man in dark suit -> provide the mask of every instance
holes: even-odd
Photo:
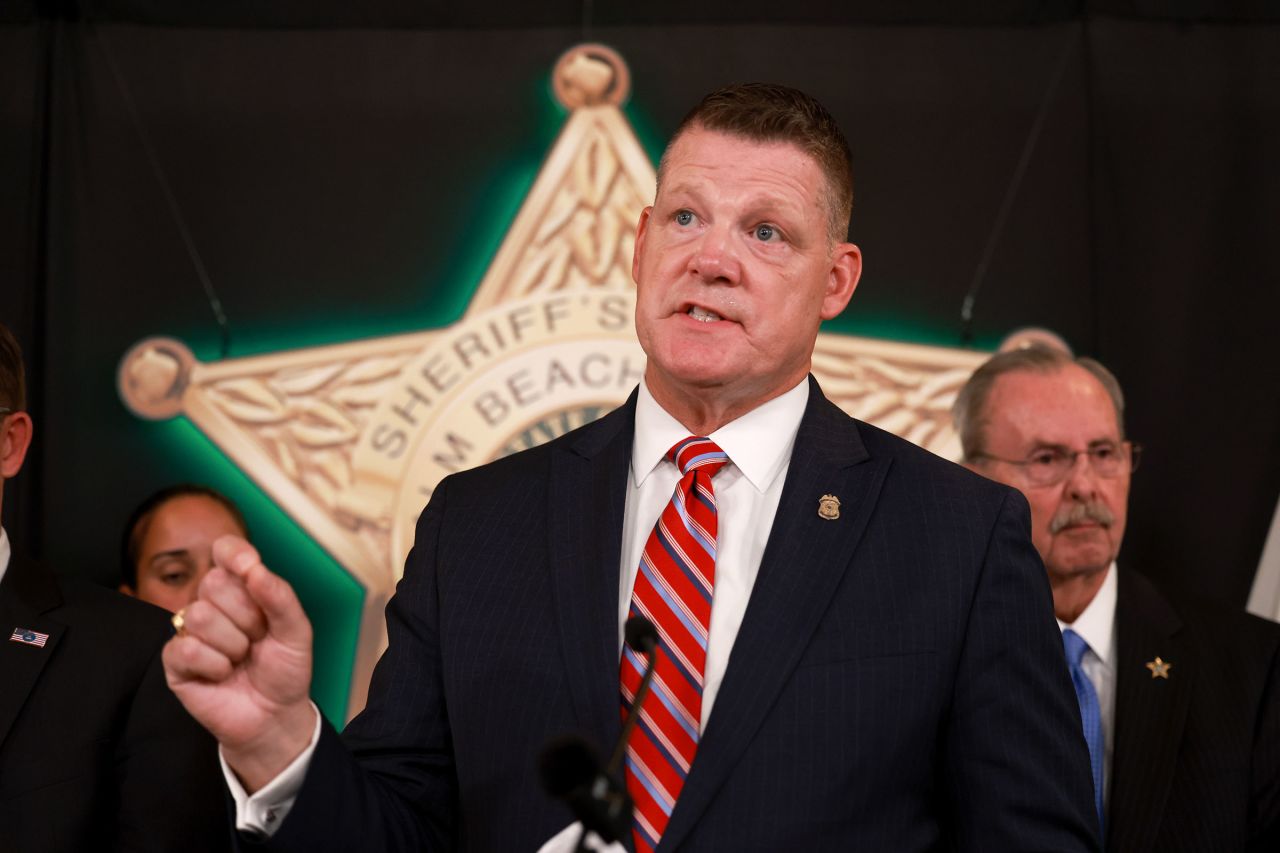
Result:
[[[1239,612],[1163,592],[1131,568],[1115,565],[1126,524],[1128,491],[1139,448],[1125,439],[1122,390],[1112,374],[1101,363],[1039,346],[999,354],[980,367],[958,396],[954,413],[967,460],[974,469],[1022,490],[1031,505],[1033,538],[1046,566],[1069,657],[1072,637],[1079,652],[1081,716],[1097,718],[1093,757],[1108,850],[1129,852],[1280,850],[1280,626]]]
[[[0,851],[205,851],[228,850],[231,838],[213,740],[186,713],[164,684],[160,652],[171,632],[165,612],[86,582],[59,578],[12,551],[7,533],[0,527],[0,770]],[[32,420],[26,412],[21,357],[15,338],[0,324],[0,484],[18,474],[32,438]]]
[[[637,334],[649,358],[643,383],[623,408],[552,443],[441,482],[420,520],[403,579],[387,610],[389,647],[374,674],[367,707],[339,740],[306,699],[311,631],[291,591],[244,542],[224,538],[215,545],[216,562],[164,656],[170,684],[221,742],[241,825],[285,851],[363,844],[377,850],[532,850],[565,826],[569,813],[540,791],[534,763],[549,738],[577,730],[603,748],[615,742],[647,660],[622,646],[621,625],[629,612],[652,618],[661,637],[654,688],[627,751],[626,785],[637,806],[627,844],[638,850],[1096,850],[1086,754],[1042,570],[1027,536],[1026,503],[1016,494],[842,414],[807,376],[819,323],[843,311],[861,274],[860,250],[845,241],[852,195],[848,147],[830,115],[807,95],[781,87],[750,84],[711,94],[682,125],[661,161],[657,199],[640,220],[634,259]],[[577,830],[570,826],[543,849],[573,850]]]

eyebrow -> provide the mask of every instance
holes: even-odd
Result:
[[[1063,451],[1065,452],[1070,450],[1069,446],[1061,443],[1041,440],[1038,440],[1033,443],[1033,450],[1048,449]],[[1090,441],[1085,447],[1092,448],[1105,445],[1118,445],[1123,443],[1123,440],[1111,438],[1098,438]]]
[[[783,209],[784,211],[799,212],[798,207],[776,194],[761,193],[748,198],[744,208],[749,211],[757,211],[763,208]],[[686,181],[672,186],[669,192],[672,195],[687,195],[700,199],[702,195],[699,186]]]
[[[775,197],[765,197],[752,198],[745,208],[748,216],[768,219],[777,216],[793,219],[804,215],[803,209]]]
[[[189,549],[181,548],[157,553],[148,560],[148,564],[153,564],[158,561],[165,558],[190,558],[191,553]]]

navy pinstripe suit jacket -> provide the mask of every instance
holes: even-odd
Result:
[[[849,417],[825,399],[811,379],[811,394],[760,571],[711,717],[660,851],[1089,851],[1096,845],[1088,759],[1043,568],[1029,540],[1027,507],[1020,495]],[[403,580],[387,610],[390,646],[373,675],[368,706],[340,739],[326,728],[296,804],[270,845],[280,849],[532,851],[571,820],[568,811],[542,793],[535,769],[538,752],[551,737],[577,731],[608,749],[620,731],[617,605],[622,522],[634,417],[634,397],[621,409],[549,444],[449,478],[437,488],[421,518]],[[841,518],[825,521],[816,511],[824,493],[841,499]]]

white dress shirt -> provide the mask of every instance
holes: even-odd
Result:
[[[730,461],[713,478],[717,507],[717,551],[712,611],[702,697],[701,728],[705,729],[744,615],[773,523],[797,433],[808,399],[807,379],[794,388],[708,435],[728,456]],[[619,648],[644,545],[681,478],[679,468],[664,456],[671,447],[689,436],[689,431],[660,407],[642,381],[639,391],[624,520],[619,592]],[[537,853],[572,853],[583,828],[577,822],[550,839]],[[592,834],[588,849],[605,853],[625,853],[621,844],[604,845]]]
[[[11,548],[6,532],[3,527],[0,527],[0,582],[2,582],[10,560],[11,552]]]
[[[747,606],[773,522],[798,428],[808,399],[807,381],[708,435],[729,457],[729,462],[712,479],[716,495],[718,535],[712,611],[703,688],[701,724],[705,728]],[[642,382],[639,392],[623,529],[619,592],[619,648],[645,543],[682,476],[677,466],[664,456],[673,445],[689,437],[689,431],[658,405]]]
[[[717,501],[718,545],[711,621],[704,677],[701,723],[705,729],[752,591],[777,508],[796,436],[808,399],[808,377],[798,385],[712,433],[709,437],[729,456],[729,462],[713,478]],[[623,528],[619,591],[619,651],[643,546],[681,477],[678,467],[664,457],[668,450],[691,433],[656,402],[642,380],[639,389]],[[271,835],[295,801],[319,735],[319,715],[311,744],[292,764],[266,787],[249,797],[224,761],[223,769],[236,806],[236,829]],[[542,846],[540,853],[572,851],[581,828],[575,823]]]
[[[1101,716],[1104,743],[1103,756],[1103,803],[1109,802],[1109,794],[1114,742],[1114,716],[1116,687],[1115,630],[1115,613],[1117,601],[1117,567],[1113,561],[1099,590],[1074,623],[1068,624],[1058,620],[1060,630],[1071,628],[1088,644],[1080,665],[1097,692]]]

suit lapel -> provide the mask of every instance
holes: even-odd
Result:
[[[62,603],[56,578],[14,554],[0,587],[0,674],[0,749],[41,673],[52,657],[65,629],[65,625],[49,617],[48,613]],[[49,635],[43,648],[9,640],[15,628],[26,629]]]
[[[1192,659],[1178,636],[1182,623],[1166,600],[1146,579],[1130,571],[1121,571],[1118,577],[1117,628],[1117,688],[1111,797],[1107,817],[1107,849],[1143,853],[1152,850],[1169,792],[1179,745],[1183,735],[1195,673]],[[1145,664],[1158,656],[1172,664],[1168,679],[1154,677]]]
[[[691,831],[762,724],[799,661],[847,569],[870,516],[888,468],[887,460],[870,460],[853,422],[824,398],[811,379],[810,400],[796,440],[781,498],[753,591],[696,758],[658,849],[674,850]],[[819,499],[828,494],[840,498],[840,518],[831,521],[818,516]]]
[[[600,750],[611,749],[620,732],[619,663],[619,573],[622,529],[632,441],[636,394],[625,405],[586,429],[572,442],[556,448],[552,455],[548,504],[560,510],[551,512],[549,549],[556,613],[573,706],[583,732],[593,738]]]

